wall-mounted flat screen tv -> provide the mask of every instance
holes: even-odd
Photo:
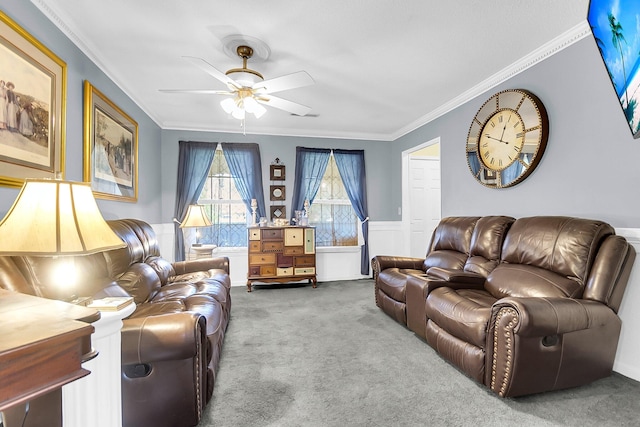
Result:
[[[588,21],[613,86],[634,138],[640,138],[640,0],[590,0],[588,15]]]

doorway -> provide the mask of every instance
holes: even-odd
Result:
[[[404,251],[407,256],[424,258],[433,231],[439,222],[441,217],[440,138],[436,138],[402,153],[403,165],[402,169],[403,179],[402,191],[403,195],[403,211],[402,220],[405,239]]]

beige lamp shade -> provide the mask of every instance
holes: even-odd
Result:
[[[189,205],[185,217],[181,223],[179,228],[198,227],[206,227],[212,225],[204,210],[204,206],[200,205]]]
[[[46,179],[44,180],[26,180],[15,202],[0,224],[0,255],[85,255],[113,249],[125,247],[125,243],[113,232],[100,213],[89,183],[83,183]]]

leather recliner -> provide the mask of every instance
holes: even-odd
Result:
[[[432,266],[423,274],[408,275],[405,282],[405,301],[410,327],[442,356],[472,378],[488,387],[502,397],[517,396],[572,387],[588,383],[611,374],[622,322],[617,314],[635,257],[633,247],[608,224],[601,221],[567,217],[544,217],[519,218],[510,224],[505,218],[505,227],[486,227],[481,217],[475,225],[484,228],[483,238],[470,245],[468,261],[480,255],[480,269],[469,268]],[[378,280],[386,276],[378,271]]]

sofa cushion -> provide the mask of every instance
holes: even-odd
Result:
[[[496,298],[502,298],[507,296],[516,297],[563,297],[580,298],[582,294],[583,288],[575,279],[568,278],[547,270],[534,266],[518,264],[505,264],[503,263],[494,269],[488,277],[485,284],[485,289]]]
[[[505,216],[488,216],[480,218],[476,223],[471,238],[469,253],[469,257],[466,261],[464,267],[465,271],[476,273],[485,277],[497,266],[501,255],[503,241],[507,232],[515,220],[514,218]]]
[[[157,273],[159,278],[162,285],[165,285],[170,277],[175,275],[175,271],[171,263],[161,257],[157,256],[151,256],[146,259],[145,263],[151,266]]]
[[[434,231],[429,249],[423,264],[423,270],[425,271],[434,266],[453,269],[463,269],[465,263],[469,255],[471,237],[478,217],[447,217],[442,219]]]
[[[491,316],[491,306],[497,300],[484,290],[474,289],[453,289],[446,287],[433,289],[427,298],[425,310],[427,317],[445,331],[457,338],[481,348],[485,347],[487,325]]]
[[[131,265],[124,274],[117,278],[117,283],[133,297],[136,304],[140,304],[149,300],[154,296],[161,286],[160,280],[154,269],[150,266],[144,263],[137,263]]]
[[[583,286],[600,244],[608,236],[614,234],[614,229],[609,225],[601,221],[564,217],[531,217],[516,220],[511,227],[505,239],[502,256],[502,261],[513,264],[525,264],[535,266],[575,280]]]
[[[420,276],[424,276],[425,272],[421,270],[417,270],[393,268],[388,268],[379,273],[378,288],[387,295],[393,299],[400,302],[406,302],[406,297],[405,288],[407,276],[411,275]]]

